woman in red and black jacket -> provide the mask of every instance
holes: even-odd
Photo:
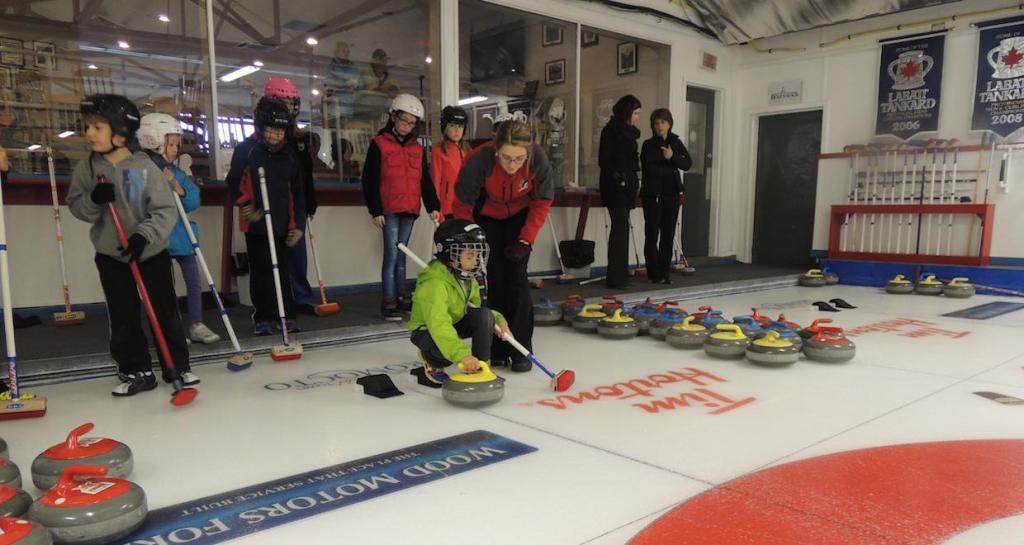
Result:
[[[471,151],[469,144],[464,138],[464,133],[468,117],[464,109],[456,106],[447,106],[442,110],[440,121],[443,138],[442,142],[433,148],[431,154],[431,174],[436,191],[441,204],[441,213],[445,219],[453,219],[452,205],[454,198],[454,190],[458,175]]]
[[[487,265],[488,291],[488,306],[502,313],[507,319],[511,332],[519,342],[532,351],[533,307],[527,273],[528,259],[534,242],[546,219],[553,201],[554,190],[549,161],[541,148],[533,144],[529,128],[525,123],[511,121],[502,124],[492,144],[486,144],[474,152],[463,167],[456,184],[453,208],[456,219],[473,220],[484,229],[491,249]],[[491,363],[499,365],[509,363],[512,371],[521,372],[529,371],[533,365],[504,341],[492,344]]]

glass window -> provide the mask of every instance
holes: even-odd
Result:
[[[459,6],[460,102],[470,115],[467,136],[477,145],[493,137],[492,122],[498,115],[519,113],[532,124],[536,141],[544,148],[551,162],[556,186],[564,186],[576,183],[574,131],[576,80],[576,24],[493,5],[477,0],[463,0]]]
[[[159,112],[177,116],[185,131],[181,153],[190,154],[194,174],[208,177],[210,170],[206,131],[207,117],[211,111],[204,7],[188,0],[137,0],[130,3],[114,0],[79,2],[52,0],[26,3],[26,8],[2,15],[3,29],[0,34],[0,145],[10,149],[13,173],[47,173],[46,155],[17,150],[33,147],[53,147],[57,174],[66,175],[88,153],[79,116],[79,103],[84,96],[97,93],[124,94],[137,103],[142,113]]]
[[[221,165],[226,174],[233,148],[253,131],[251,115],[269,77],[284,77],[294,82],[300,93],[299,126],[318,136],[321,143],[330,142],[333,168],[323,161],[314,161],[316,179],[357,181],[369,142],[386,123],[391,100],[399,93],[415,94],[424,104],[427,127],[421,132],[426,140],[438,121],[440,86],[439,38],[440,2],[428,0],[341,0],[327,3],[317,0],[252,0],[215,6],[220,122],[231,126],[230,130],[220,130]]]
[[[638,148],[644,140],[653,136],[649,121],[650,113],[657,108],[668,107],[670,47],[583,26],[581,30],[581,70],[580,93],[581,108],[580,131],[580,172],[581,185],[597,188],[599,179],[598,152],[601,131],[611,117],[613,104],[622,96],[632,94],[638,98],[642,105],[639,127],[641,133]],[[677,123],[683,120],[685,112],[672,112]],[[678,126],[672,130],[685,139],[684,127]]]

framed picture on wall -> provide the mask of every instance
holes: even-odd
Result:
[[[599,35],[595,32],[583,30],[581,33],[581,48],[584,48],[599,45]]]
[[[0,89],[14,89],[14,69],[4,66],[0,66]]]
[[[47,42],[33,42],[34,60],[34,66],[39,69],[53,71],[57,69],[55,44]]]
[[[11,66],[24,67],[23,43],[21,40],[10,38],[0,38],[0,64]]]
[[[563,27],[558,25],[542,24],[542,46],[545,47],[562,44],[563,42]]]
[[[620,76],[637,72],[638,68],[638,51],[636,42],[624,42],[617,45],[617,74]]]
[[[545,84],[550,85],[563,84],[565,81],[565,58],[545,63]]]

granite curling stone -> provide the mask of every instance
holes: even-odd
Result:
[[[949,283],[944,286],[943,293],[946,297],[955,298],[968,298],[973,296],[976,292],[974,285],[968,282],[968,278],[961,277],[957,277],[952,279]]]
[[[10,517],[0,517],[0,545],[52,545],[53,541],[47,529],[41,525],[28,520]]]
[[[29,494],[23,490],[13,487],[4,485],[0,485],[0,517],[19,517],[27,511],[31,505],[33,500]]]
[[[819,333],[804,342],[803,354],[813,361],[828,363],[840,363],[848,361],[855,356],[856,350],[854,343],[844,336],[840,327],[821,327]]]
[[[470,408],[478,408],[498,402],[504,397],[504,379],[494,374],[486,362],[480,362],[480,368],[478,372],[470,374],[466,373],[454,373],[442,384],[442,396],[448,402],[459,407]]]
[[[908,294],[914,292],[914,287],[913,283],[902,275],[897,275],[889,281],[888,281],[885,287],[885,291],[890,294]]]
[[[690,315],[685,317],[682,323],[674,325],[667,331],[665,339],[668,344],[678,348],[691,349],[701,348],[709,333],[709,329],[695,323],[694,316]]]
[[[70,465],[61,474],[56,485],[33,503],[26,518],[40,523],[49,529],[56,544],[99,545],[113,542],[129,534],[142,525],[148,512],[145,492],[136,484],[125,479],[106,476],[107,467],[98,465]]]
[[[81,436],[93,429],[93,423],[86,423],[72,430],[64,442],[51,446],[34,459],[31,467],[32,479],[35,486],[42,490],[48,490],[56,484],[64,468],[73,465],[97,465],[107,467],[109,477],[127,477],[133,469],[133,457],[131,449],[125,444],[112,439],[95,437],[84,438]]]
[[[587,332],[596,332],[597,326],[601,320],[608,316],[601,309],[603,305],[597,304],[590,304],[583,307],[573,320],[572,327],[578,331]]]
[[[781,338],[790,342],[795,345],[798,349],[802,348],[803,340],[799,333],[799,330],[788,326],[792,322],[778,321],[767,327],[762,329],[762,332],[759,338],[766,336],[768,332],[773,331],[778,332]]]
[[[799,330],[799,336],[805,340],[817,335],[817,334],[822,326],[821,324],[828,324],[832,323],[832,319],[826,318],[820,318],[815,320],[807,327]]]
[[[807,287],[822,287],[826,285],[826,280],[820,269],[810,269],[799,277],[799,285]]]
[[[772,367],[780,367],[793,364],[799,359],[800,348],[789,340],[782,337],[779,331],[769,330],[764,336],[751,342],[746,349],[746,358],[752,363],[763,366]]]
[[[576,315],[582,310],[585,305],[584,299],[579,294],[572,294],[561,304],[562,316],[563,322],[567,325],[571,325]]]
[[[763,327],[755,320],[753,316],[746,315],[744,316],[737,316],[732,319],[732,323],[739,326],[744,335],[751,338],[757,338],[764,335],[765,332]]]
[[[659,340],[665,340],[668,330],[673,326],[681,323],[687,315],[686,310],[678,308],[665,307],[650,324],[649,329],[650,336]]]
[[[712,331],[714,331],[718,325],[729,324],[729,321],[722,316],[722,311],[713,310],[706,313],[703,317],[696,320],[697,323]]]
[[[822,274],[824,278],[827,285],[837,285],[840,281],[838,274],[827,269],[823,269]]]
[[[17,488],[21,488],[22,484],[22,480],[19,468],[13,461],[0,459],[0,485],[11,486]]]
[[[562,318],[562,307],[553,303],[550,299],[544,298],[541,303],[534,305],[533,309],[534,313],[534,324],[541,326],[548,326],[561,324]]]
[[[703,344],[704,352],[710,356],[722,359],[738,359],[744,356],[749,340],[742,332],[739,326],[732,324],[721,324],[717,326],[717,331],[709,335]]]
[[[939,295],[943,293],[943,284],[940,280],[936,279],[934,275],[926,275],[922,277],[914,288],[914,293],[921,295]]]
[[[9,454],[9,450],[6,441],[0,436],[0,459],[5,459],[5,460],[10,458]]]
[[[657,306],[648,300],[630,309],[630,315],[635,321],[638,327],[639,335],[643,336],[649,334],[649,329],[651,322],[657,318],[659,313]]]
[[[624,316],[621,309],[616,309],[614,315],[603,318],[597,325],[597,331],[600,336],[611,339],[629,339],[637,336],[640,331],[634,319],[628,316]]]

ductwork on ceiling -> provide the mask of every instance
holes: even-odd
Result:
[[[746,43],[757,39],[872,17],[955,2],[961,0],[598,0],[611,7],[647,13],[688,26],[697,28],[716,37],[723,43],[728,45]]]

